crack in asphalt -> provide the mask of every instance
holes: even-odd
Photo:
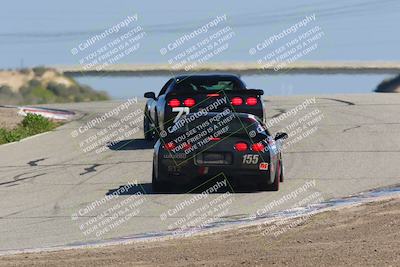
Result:
[[[121,164],[128,163],[139,163],[152,162],[152,160],[143,160],[135,161],[137,160],[134,160],[130,161],[119,161],[115,162],[99,163],[66,163],[68,164],[63,163],[49,164],[44,164],[32,166],[33,167],[65,167],[70,166],[68,167],[77,166],[83,166],[96,164],[107,165]],[[8,165],[6,166],[0,166],[0,168],[13,168],[28,167],[30,166],[22,165]]]
[[[361,128],[361,125],[356,125],[358,126],[352,126],[354,127],[347,128],[342,131],[343,133],[349,131],[353,129]]]
[[[31,174],[29,173],[30,172],[26,173],[19,174],[13,177],[14,180],[0,183],[0,185],[5,185],[17,183],[17,182],[26,180],[35,178],[41,176],[45,175],[48,173],[43,173],[27,177],[23,178],[18,178],[26,174]]]

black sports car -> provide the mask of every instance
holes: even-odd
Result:
[[[237,75],[192,75],[172,78],[163,86],[158,96],[153,92],[146,92],[144,95],[148,100],[145,107],[144,116],[144,131],[145,139],[150,140],[159,135],[160,131],[165,130],[175,122],[183,115],[201,110],[212,104],[209,111],[220,112],[229,108],[234,112],[238,112],[252,114],[263,120],[264,116],[264,106],[261,97],[264,91],[255,89],[247,89],[242,80]]]
[[[235,113],[228,110],[221,112],[203,112],[191,113],[182,117],[169,129],[168,134],[157,141],[154,147],[152,184],[154,191],[167,191],[177,185],[197,185],[223,173],[232,184],[244,184],[258,185],[261,190],[270,190],[275,191],[279,190],[279,184],[283,179],[283,164],[281,152],[282,141],[287,138],[287,133],[279,133],[273,138],[259,118],[253,115],[241,113]]]

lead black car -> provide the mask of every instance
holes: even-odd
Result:
[[[238,112],[252,114],[263,120],[264,116],[264,105],[261,99],[264,91],[255,89],[248,89],[244,83],[238,76],[229,74],[213,74],[211,75],[200,75],[180,76],[170,79],[162,88],[157,97],[154,92],[148,92],[143,95],[149,100],[147,100],[144,113],[144,133],[145,139],[150,140],[158,136],[160,131],[164,130],[175,122],[183,115],[190,113],[196,112],[213,103],[221,103],[212,111],[219,112],[230,108],[233,112]]]
[[[283,179],[283,163],[281,149],[283,140],[288,137],[286,133],[279,133],[273,138],[259,118],[253,115],[241,113],[234,113],[227,110],[219,113],[211,112],[205,114],[191,113],[178,120],[165,137],[158,140],[154,146],[152,185],[154,191],[168,191],[179,185],[198,185],[205,181],[223,173],[232,184],[239,185],[244,184],[255,185],[261,190],[268,190],[275,191],[279,190],[279,184]]]

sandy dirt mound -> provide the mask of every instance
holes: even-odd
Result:
[[[20,88],[26,84],[35,77],[33,71],[31,71],[24,73],[17,71],[0,71],[0,87],[3,86],[7,86],[14,92],[18,92]]]
[[[21,87],[26,85],[32,80],[36,80],[40,82],[45,87],[51,82],[64,85],[68,87],[74,85],[74,82],[70,79],[64,76],[60,73],[52,69],[47,69],[38,68],[34,69],[28,69],[21,71],[0,71],[0,86],[6,86],[10,88],[14,92],[18,92],[21,88]]]

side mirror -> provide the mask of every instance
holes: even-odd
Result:
[[[146,92],[144,95],[145,98],[156,99],[156,96],[154,92]]]
[[[280,139],[284,140],[288,138],[288,134],[283,132],[278,132],[275,137],[274,139],[276,140],[280,140]]]

